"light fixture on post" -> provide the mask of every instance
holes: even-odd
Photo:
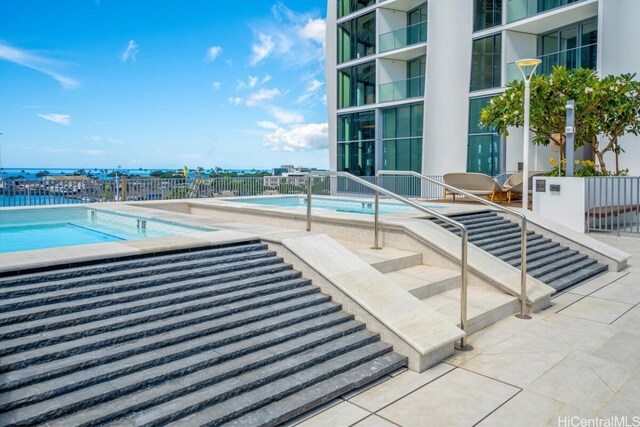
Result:
[[[523,209],[528,209],[529,195],[529,179],[528,175],[529,171],[529,156],[530,110],[530,85],[532,77],[541,60],[536,58],[531,59],[522,59],[515,62],[523,77],[525,85],[524,104],[524,128],[523,157],[522,206]],[[528,75],[525,71],[525,68],[533,67]]]

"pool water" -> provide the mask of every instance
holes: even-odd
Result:
[[[373,200],[341,199],[335,198],[317,197],[312,199],[312,209],[318,209],[338,212],[342,212],[374,215],[374,205]],[[236,202],[278,207],[305,208],[307,204],[307,198],[302,196],[288,196],[284,197],[274,197],[244,198],[232,199]],[[379,214],[408,213],[417,212],[416,208],[398,203],[388,202],[379,202]],[[423,205],[431,209],[441,209],[438,206]]]
[[[176,235],[181,235],[201,231],[213,231],[209,229],[181,226],[144,218],[118,214],[80,207],[72,208],[46,209],[24,209],[5,211],[0,211],[0,253],[98,243],[113,242]]]

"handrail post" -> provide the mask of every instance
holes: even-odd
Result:
[[[473,350],[473,347],[467,343],[467,337],[469,332],[468,327],[468,314],[467,310],[468,302],[468,267],[467,263],[468,235],[467,229],[465,228],[461,230],[461,306],[461,328],[464,334],[459,343],[460,344],[455,345],[455,349],[461,351],[469,351]]]
[[[307,232],[311,231],[311,213],[312,193],[311,188],[312,180],[312,176],[310,172],[307,177],[307,219],[306,230]]]
[[[521,309],[520,313],[516,315],[517,318],[526,320],[531,319],[531,316],[527,314],[527,307],[526,303],[527,287],[527,233],[526,218],[523,218],[521,224],[521,266],[520,264],[521,272]]]
[[[374,242],[373,249],[382,249],[379,244],[379,194],[377,190],[375,191],[374,206],[375,204],[374,213]],[[377,175],[375,179],[376,183],[376,186],[379,186],[379,180]]]

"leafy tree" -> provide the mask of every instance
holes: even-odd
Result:
[[[51,174],[48,170],[44,170],[36,173],[36,177],[39,178],[43,178],[51,175]]]
[[[587,69],[568,70],[564,67],[555,67],[552,75],[537,75],[532,78],[531,87],[531,102],[530,129],[533,133],[532,143],[545,146],[553,142],[561,147],[561,158],[565,157],[566,134],[565,136],[566,101],[575,100],[575,148],[581,147],[586,143],[592,144],[593,154],[598,160],[602,174],[609,175],[604,159],[605,152],[612,151],[617,155],[622,151],[618,139],[626,133],[640,134],[640,83],[634,80],[635,75],[608,76],[600,80],[595,71]],[[524,97],[524,81],[515,81],[509,84],[506,91],[493,99],[481,114],[481,125],[487,128],[492,128],[507,137],[509,127],[522,127],[524,123],[523,103]],[[616,174],[621,172],[617,166],[616,160]]]

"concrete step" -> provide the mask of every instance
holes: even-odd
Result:
[[[587,268],[599,264],[594,260],[590,259],[583,255],[579,257],[577,255],[575,261],[568,262],[564,261],[552,264],[549,269],[544,269],[536,273],[539,275],[533,276],[546,283],[554,283],[556,280]]]
[[[419,299],[423,299],[457,288],[461,285],[461,276],[460,271],[446,268],[427,265],[418,265],[386,274],[386,276]]]
[[[471,226],[467,228],[469,236],[474,236],[491,232],[498,231],[502,231],[506,232],[516,230],[514,229],[519,229],[518,225],[505,220],[500,221],[494,221],[490,223],[482,224],[479,226]],[[462,234],[458,228],[453,228],[449,230],[458,235]]]
[[[468,214],[462,214],[449,216],[453,219],[464,224],[470,224],[475,223],[479,221],[483,221],[487,219],[494,219],[498,218],[497,213],[489,211],[482,211],[484,212],[479,212]]]
[[[587,282],[603,274],[608,270],[607,266],[599,263],[595,263],[583,267],[579,270],[564,275],[558,278],[549,281],[548,284],[558,290],[562,290],[578,284]]]
[[[515,228],[507,230],[501,230],[485,233],[480,234],[469,237],[469,241],[477,246],[481,247],[486,243],[492,243],[502,241],[507,241],[510,239],[515,239],[517,238],[520,242],[521,232],[519,228]],[[526,236],[534,235],[534,231],[528,231]]]
[[[541,267],[558,259],[579,253],[577,251],[573,251],[557,244],[553,247],[542,251],[531,253],[533,254],[527,253],[527,269],[532,270]],[[518,257],[510,260],[505,260],[510,264],[518,268],[521,264],[521,260],[519,255]]]
[[[468,287],[468,317],[469,333],[473,333],[482,329],[502,319],[518,312],[519,306],[519,300],[515,297],[501,292],[497,290],[493,290],[475,287]],[[431,308],[450,318],[450,320],[460,326],[460,303],[461,293],[460,289],[454,289],[431,297],[423,299],[422,302]]]
[[[485,242],[474,242],[475,245],[486,251],[491,252],[505,248],[508,246],[515,246],[519,247],[521,243],[520,233],[518,233],[517,236],[504,239],[491,239]],[[535,234],[527,235],[527,245],[532,245],[540,240],[543,241],[539,243],[546,241],[539,235]]]
[[[512,223],[505,219],[500,220],[493,217],[489,217],[480,221],[473,221],[470,223],[465,224],[465,225],[469,231],[486,229],[484,228],[488,227],[497,227],[503,225],[511,225]],[[442,222],[438,224],[453,232],[460,230],[456,227],[447,223]]]
[[[386,247],[379,249],[373,249],[369,246],[357,243],[347,242],[341,242],[341,244],[349,249],[364,261],[371,265],[374,268],[384,274],[400,270],[422,264],[422,255],[418,253]]]
[[[562,255],[548,261],[551,262],[539,263],[537,267],[533,267],[527,270],[528,274],[536,278],[546,276],[553,273],[558,270],[562,270],[566,267],[570,267],[588,259],[586,255],[578,253],[577,251],[572,251],[566,250]]]
[[[560,245],[547,239],[538,239],[527,244],[527,259],[531,258],[534,255],[561,247]],[[490,251],[493,255],[498,256],[504,261],[509,262],[518,258],[518,264],[521,253],[521,246],[518,241],[518,244],[509,246],[503,248]],[[562,250],[565,248],[559,248]]]

